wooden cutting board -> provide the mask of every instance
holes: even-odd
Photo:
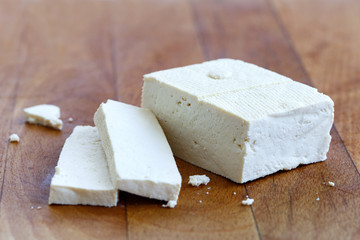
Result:
[[[310,0],[289,1],[283,0],[210,1],[202,0],[177,1],[163,0],[146,1],[136,0],[60,0],[56,1],[36,0],[29,1],[0,0],[0,9],[0,155],[0,239],[360,239],[360,178],[358,169],[360,165],[360,77],[360,1]],[[335,124],[331,132],[332,142],[327,161],[300,167],[291,171],[280,172],[246,184],[238,184],[177,159],[183,182],[178,206],[174,209],[161,208],[163,202],[144,198],[121,192],[119,206],[112,208],[81,206],[48,206],[49,183],[65,140],[76,125],[93,125],[92,117],[100,103],[110,98],[140,106],[142,75],[154,71],[223,57],[242,59],[272,70],[317,88],[331,97],[335,103]],[[64,124],[63,132],[26,124],[23,108],[42,103],[54,104],[61,107]],[[189,174],[207,174],[211,180],[208,185],[195,188],[187,184]],[[7,138],[12,133],[18,133],[21,139],[19,144],[9,144]],[[256,200],[252,206],[240,205],[247,195]],[[328,186],[328,181],[335,182],[335,187]],[[74,122],[66,121],[71,116]]]

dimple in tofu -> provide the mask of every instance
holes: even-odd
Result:
[[[95,127],[87,126],[76,126],[73,131],[66,141],[60,155],[58,163],[55,169],[55,174],[52,179],[50,186],[49,204],[57,204],[76,205],[80,204],[87,205],[108,206],[106,207],[116,206],[118,198],[118,191],[112,184],[109,173],[106,159],[98,132]]]
[[[228,178],[237,183],[244,183],[279,171],[292,169],[301,164],[307,164],[325,160],[331,141],[330,131],[334,117],[334,104],[330,97],[320,93],[316,89],[294,81],[286,77],[241,60],[227,59],[219,59],[198,64],[156,72],[145,75],[142,96],[142,106],[153,111],[163,128],[173,152],[178,157],[203,168]]]

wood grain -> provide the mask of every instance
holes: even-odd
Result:
[[[113,76],[109,54],[109,46],[106,41],[106,33],[94,31],[94,26],[101,23],[97,29],[101,32],[100,26],[106,25],[106,14],[101,9],[107,7],[102,4],[94,2],[87,5],[86,9],[82,9],[80,3],[73,11],[74,4],[70,1],[63,1],[56,5],[49,2],[30,2],[24,3],[24,10],[18,18],[22,21],[20,44],[20,49],[17,53],[18,67],[17,79],[19,83],[10,99],[14,101],[13,108],[13,113],[7,115],[12,121],[12,130],[18,133],[21,139],[19,144],[10,144],[6,159],[6,173],[2,189],[1,208],[2,229],[1,234],[3,239],[10,237],[17,239],[47,239],[52,238],[67,239],[76,238],[80,239],[117,238],[126,237],[126,228],[125,209],[122,201],[117,208],[108,208],[61,206],[48,206],[47,202],[49,190],[49,185],[62,145],[74,126],[78,124],[92,124],[92,116],[101,101],[114,97]],[[61,107],[65,124],[62,132],[57,131],[38,126],[25,124],[23,111],[25,107],[41,103],[55,104]],[[75,122],[69,123],[65,120],[71,116]],[[90,20],[86,17],[91,14]]]
[[[127,199],[127,209],[129,225],[129,239],[223,239],[237,239],[238,235],[245,239],[258,239],[258,236],[250,208],[241,205],[241,200],[246,198],[246,193],[243,186],[229,181],[221,177],[189,164],[181,160],[176,161],[183,179],[181,192],[178,204],[175,209],[168,209],[160,207],[163,202],[155,201],[150,201],[144,198],[138,197],[130,194]],[[201,186],[198,188],[188,185],[189,175],[204,174],[210,177],[211,181],[207,186]]]
[[[112,14],[115,26],[124,26],[124,19],[128,20],[121,33],[115,30],[116,47],[118,68],[117,86],[119,99],[140,106],[140,101],[142,82],[142,75],[154,71],[203,61],[202,49],[196,34],[196,27],[193,22],[191,6],[185,2],[176,4],[165,1],[147,3],[132,1],[129,8],[121,14]],[[167,239],[178,238],[215,239],[221,236],[227,238],[234,238],[239,235],[248,236],[249,239],[255,239],[257,235],[250,208],[243,208],[240,203],[240,196],[245,197],[245,191],[243,186],[234,184],[229,185],[229,181],[211,174],[211,178],[219,184],[216,188],[211,185],[213,189],[209,193],[212,197],[206,195],[206,188],[202,188],[195,193],[201,195],[194,197],[194,189],[187,186],[189,172],[195,174],[205,171],[178,160],[179,166],[183,180],[180,200],[176,209],[170,211],[161,207],[164,202],[158,202],[154,208],[155,200],[148,204],[149,200],[132,195],[127,195],[127,203],[128,235],[130,239]],[[165,22],[162,18],[158,18],[163,12],[171,12],[173,17]],[[147,19],[146,23],[147,27],[142,31],[138,31],[143,28],[143,19]],[[239,192],[237,198],[233,197],[234,190]],[[129,43],[133,41],[139,44],[133,45]],[[173,27],[180,23],[182,27]],[[178,222],[182,222],[181,227]]]
[[[8,137],[12,132],[12,123],[13,109],[15,104],[14,95],[15,97],[18,83],[18,73],[20,69],[20,65],[18,61],[18,55],[20,42],[21,30],[19,18],[23,12],[21,7],[17,8],[17,4],[10,1],[5,1],[1,4],[7,8],[0,8],[0,23],[4,23],[8,24],[8,28],[6,28],[1,32],[5,33],[0,38],[0,84],[1,87],[0,96],[1,103],[0,108],[0,120],[1,124],[0,131],[2,138],[0,142],[0,182],[1,186],[0,193],[0,202],[3,195],[3,191],[9,148],[13,146],[8,145]],[[4,231],[4,222],[6,221],[2,216],[2,209],[0,206],[0,237]],[[12,13],[7,16],[6,11]]]
[[[34,1],[0,0],[0,99],[0,135],[3,139],[0,143],[0,239],[240,239],[360,239],[360,177],[356,166],[360,165],[358,120],[359,110],[359,47],[359,3],[355,1],[284,1],[244,0],[207,1],[203,0],[175,1],[160,0],[150,1],[131,0],[117,1],[84,0]],[[280,172],[246,184],[238,184],[177,159],[177,163],[183,179],[178,206],[174,209],[162,208],[164,202],[152,200],[121,192],[119,205],[114,208],[79,206],[47,206],[49,185],[62,145],[75,125],[93,125],[92,116],[99,104],[109,98],[140,106],[142,75],[153,71],[195,63],[222,57],[239,58],[273,70],[303,83],[317,87],[335,100],[335,125],[331,133],[333,138],[327,161],[298,168],[292,171]],[[62,132],[24,123],[23,108],[40,103],[56,104],[61,107],[64,128]],[[207,174],[211,179],[209,185],[196,188],[187,184],[188,177],[195,174]],[[9,144],[7,138],[11,132],[19,133],[21,140],[19,144]],[[256,200],[252,206],[240,205],[247,195]],[[335,187],[328,186],[328,180],[336,183]],[[75,120],[71,123],[65,120],[70,117]]]
[[[360,70],[359,66],[360,58],[360,50],[359,46],[360,38],[360,17],[359,13],[360,5],[359,1],[321,1],[298,1],[294,4],[287,1],[273,1],[273,4],[291,39],[309,75],[316,86],[321,91],[331,96],[335,103],[336,112],[335,117],[336,126],[342,138],[346,145],[350,155],[360,170],[360,150],[359,146],[360,138],[360,121],[359,117],[360,107]]]
[[[339,233],[346,229],[341,236],[348,239],[355,236],[358,232],[359,221],[356,216],[360,216],[357,210],[359,193],[356,189],[360,186],[359,175],[346,151],[345,147],[336,131],[332,131],[333,140],[329,158],[326,162],[301,167],[290,172],[279,173],[250,183],[245,184],[248,194],[256,199],[253,209],[261,238],[270,239],[326,239],[337,238]],[[241,3],[226,1],[219,5],[212,6],[208,4],[204,11],[201,2],[197,8],[201,10],[202,17],[198,22],[202,29],[211,29],[203,33],[204,45],[210,59],[221,57],[228,57],[246,59],[259,65],[273,70],[309,85],[313,85],[303,68],[296,52],[273,11],[272,6],[261,1]],[[242,38],[227,40],[226,49],[231,49],[228,54],[222,49],[224,45],[213,44],[222,41],[223,36],[233,36],[237,30],[239,36],[246,36],[247,39]],[[214,24],[216,18],[210,15],[215,11],[219,11],[219,7],[228,18],[218,18],[216,24]],[[327,185],[328,181],[335,181],[339,190],[335,192]],[[249,41],[252,47],[258,50],[255,55],[247,49]],[[350,205],[338,211],[338,206],[345,202]],[[346,174],[342,175],[335,170],[347,168]],[[356,191],[348,191],[344,189],[353,189]],[[256,32],[252,29],[262,29]],[[341,183],[341,179],[347,180]],[[245,28],[243,22],[247,23]],[[242,15],[241,11],[246,11]],[[226,19],[233,20],[227,22]],[[315,201],[319,197],[320,201]]]

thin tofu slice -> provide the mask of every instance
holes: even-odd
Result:
[[[176,165],[172,152],[161,127],[153,113],[149,110],[115,101],[110,100],[101,104],[94,116],[94,120],[95,124],[98,129],[107,158],[111,177],[115,187],[121,190],[138,195],[161,200],[176,202],[180,191],[181,183],[181,177]]]
[[[95,127],[87,126],[78,126],[74,128],[73,132],[66,141],[60,155],[58,163],[55,169],[55,174],[51,182],[50,189],[49,204],[87,205],[108,206],[106,207],[116,206],[118,198],[118,191],[113,185],[111,181],[106,159],[98,132]]]
[[[24,109],[25,114],[27,119],[25,120],[29,123],[34,124],[38,124],[44,126],[50,127],[55,129],[60,130],[62,129],[63,123],[61,119],[60,118],[60,109],[58,106],[46,104],[40,104],[42,105],[37,105],[30,107]]]

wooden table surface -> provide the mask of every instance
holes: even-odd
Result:
[[[160,0],[147,1],[133,0],[59,0],[55,1],[37,0],[0,0],[0,203],[0,239],[360,239],[360,140],[360,1],[312,0],[250,0],[240,1],[232,0],[218,1],[194,0],[182,1]],[[237,184],[177,159],[183,182],[178,205],[175,209],[161,208],[163,202],[144,198],[121,192],[119,205],[113,208],[82,206],[47,206],[49,184],[63,144],[76,125],[93,125],[92,117],[100,103],[110,98],[140,106],[142,75],[157,70],[186,65],[224,57],[242,59],[272,70],[317,88],[335,101],[335,124],[331,131],[332,139],[327,161],[300,167],[291,171],[280,172],[246,184]],[[55,104],[62,108],[63,131],[25,124],[24,107],[44,103]],[[209,186],[196,188],[187,185],[188,175],[207,174],[211,179]],[[15,132],[22,138],[19,144],[8,144],[8,135]],[[241,202],[247,194],[256,200],[252,206],[242,206]],[[336,183],[335,187],[329,187],[328,180]],[[70,117],[75,120],[71,123],[65,120]]]

